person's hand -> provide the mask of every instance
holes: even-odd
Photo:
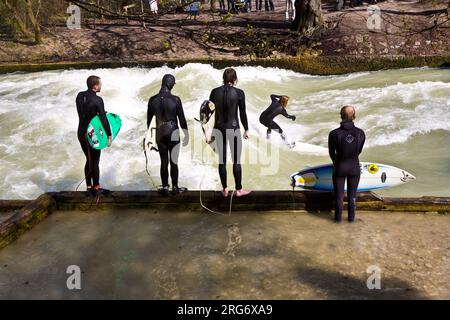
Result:
[[[248,131],[245,131],[243,135],[244,140],[245,139],[249,139],[249,136]]]
[[[109,136],[108,139],[108,147],[111,147],[112,143],[112,136]]]
[[[184,146],[184,147],[188,145],[189,141],[189,135],[185,135],[183,139],[182,145]]]
[[[291,117],[292,121],[295,121],[296,120],[296,116],[292,115]]]

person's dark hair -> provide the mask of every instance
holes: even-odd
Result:
[[[98,85],[100,81],[100,77],[93,75],[92,75],[88,77],[86,83],[87,81],[87,85],[88,89],[92,89],[95,85]]]
[[[226,68],[223,74],[223,80],[224,84],[231,83],[231,84],[235,84],[237,81],[237,76],[236,71],[232,68]]]

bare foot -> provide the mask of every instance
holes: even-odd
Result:
[[[228,197],[228,193],[229,193],[227,188],[226,188],[221,191],[221,192],[224,197]]]
[[[247,195],[251,193],[251,191],[249,190],[241,189],[236,191],[236,196],[239,197]]]

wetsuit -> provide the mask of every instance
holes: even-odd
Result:
[[[271,130],[277,130],[282,135],[283,131],[279,125],[272,120],[276,117],[281,114],[287,118],[295,120],[296,117],[288,114],[285,108],[280,104],[279,100],[281,96],[271,94],[271,98],[272,102],[270,106],[261,114],[259,119],[260,123],[268,128],[267,133],[270,134]]]
[[[180,98],[170,93],[175,83],[175,78],[165,77],[160,92],[156,95],[150,98],[148,103],[147,122],[147,127],[149,127],[153,117],[156,116],[156,141],[161,161],[160,173],[163,187],[168,187],[168,166],[170,160],[170,174],[172,182],[172,186],[178,188],[178,159],[180,151],[180,135],[178,125],[178,119],[183,130],[184,128],[185,139],[188,139],[188,134],[187,123],[184,114]]]
[[[245,96],[243,91],[228,84],[213,89],[210,95],[210,99],[215,105],[215,128],[213,135],[217,144],[217,148],[219,156],[219,173],[223,189],[227,188],[227,172],[226,168],[227,148],[227,142],[230,146],[233,164],[233,172],[236,190],[242,189],[242,171],[240,161],[242,149],[242,141],[238,117],[238,109],[239,111],[240,119],[245,131],[248,131],[248,122],[246,113]]]
[[[111,136],[110,126],[106,116],[103,99],[97,96],[95,91],[90,90],[78,93],[76,99],[76,103],[79,121],[77,136],[82,149],[86,157],[86,161],[84,169],[87,186],[98,186],[100,173],[99,166],[101,151],[91,148],[87,141],[86,134],[89,123],[96,115],[99,115],[102,124],[107,136]]]
[[[352,121],[343,121],[340,127],[330,132],[328,141],[329,155],[333,162],[333,180],[335,195],[335,221],[341,221],[342,212],[343,208],[344,190],[345,181],[347,180],[348,212],[348,220],[353,222],[355,218],[356,198],[356,192],[360,178],[360,166],[358,157],[362,150],[365,140],[365,135],[363,131],[355,126]]]

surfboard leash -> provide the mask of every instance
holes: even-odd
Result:
[[[208,211],[212,213],[221,215],[225,215],[226,214],[216,211],[215,211],[207,207],[203,204],[202,197],[202,185],[205,175],[205,173],[202,174],[202,180],[201,178],[199,189],[200,189],[199,196],[200,203],[201,207]],[[202,164],[204,165],[204,161]]]

